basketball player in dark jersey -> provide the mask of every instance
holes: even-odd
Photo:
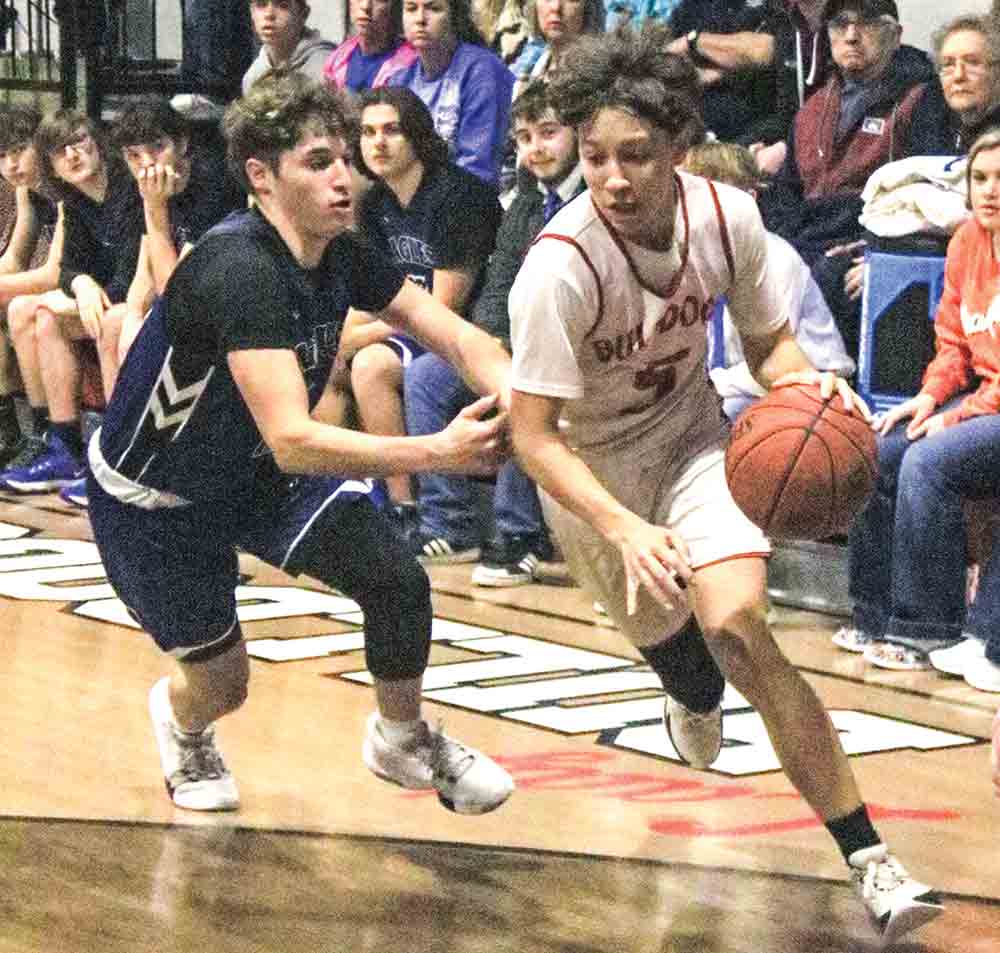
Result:
[[[90,444],[90,516],[109,579],[123,601],[177,665],[150,693],[150,708],[167,788],[176,804],[197,811],[238,807],[237,787],[213,740],[213,722],[241,706],[247,693],[248,661],[236,613],[237,547],[287,571],[321,579],[358,602],[364,611],[367,665],[374,678],[378,711],[368,719],[363,760],[376,775],[409,788],[436,789],[445,806],[463,813],[481,813],[499,806],[514,788],[509,775],[488,758],[431,729],[420,717],[421,680],[430,645],[431,609],[428,578],[371,497],[371,478],[430,469],[476,473],[493,468],[504,449],[505,414],[483,419],[496,407],[508,364],[500,346],[415,287],[384,255],[348,231],[352,222],[349,120],[336,94],[290,75],[263,81],[229,109],[224,123],[231,166],[254,196],[254,209],[235,213],[208,232],[178,266],[128,353],[101,428]],[[437,434],[415,438],[374,436],[328,424],[330,377],[347,308],[369,310],[455,362],[483,397]]]

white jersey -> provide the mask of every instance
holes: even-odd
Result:
[[[784,290],[769,269],[765,232],[753,197],[736,189],[678,171],[674,248],[662,254],[645,252],[624,241],[598,214],[587,191],[566,206],[549,222],[528,253],[509,296],[513,355],[512,386],[524,392],[563,399],[570,445],[602,455],[624,449],[632,453],[679,450],[686,458],[723,437],[724,425],[718,397],[706,372],[706,326],[717,298],[726,294],[735,325],[744,335],[761,336],[779,329],[790,317]]]

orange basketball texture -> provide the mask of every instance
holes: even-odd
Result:
[[[846,531],[872,491],[876,473],[877,443],[871,427],[857,411],[847,412],[839,395],[823,400],[818,385],[798,384],[777,388],[751,406],[735,421],[726,453],[726,477],[733,498],[744,514],[768,535],[777,538],[820,540]]]

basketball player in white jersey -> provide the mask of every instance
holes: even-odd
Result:
[[[767,626],[765,586],[768,542],[734,505],[724,478],[724,427],[719,402],[706,373],[706,323],[716,297],[726,294],[751,370],[763,387],[795,381],[818,382],[825,397],[837,390],[845,403],[860,402],[844,381],[813,369],[790,329],[783,290],[769,271],[764,230],[750,195],[675,170],[700,122],[695,72],[682,58],[663,53],[667,41],[661,27],[581,39],[551,83],[550,98],[564,122],[577,128],[584,177],[589,188],[551,220],[528,254],[510,296],[513,353],[512,416],[515,446],[525,469],[544,492],[547,517],[576,576],[658,673],[668,694],[665,722],[677,753],[694,767],[706,767],[720,754],[723,674],[759,712],[787,775],[834,835],[877,930],[889,941],[938,915],[942,906],[929,888],[911,879],[875,831],[831,722],[816,695],[778,648]]]

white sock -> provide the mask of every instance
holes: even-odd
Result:
[[[379,715],[379,729],[386,741],[395,746],[402,746],[411,741],[423,730],[424,722],[420,719],[400,721],[391,720]]]

